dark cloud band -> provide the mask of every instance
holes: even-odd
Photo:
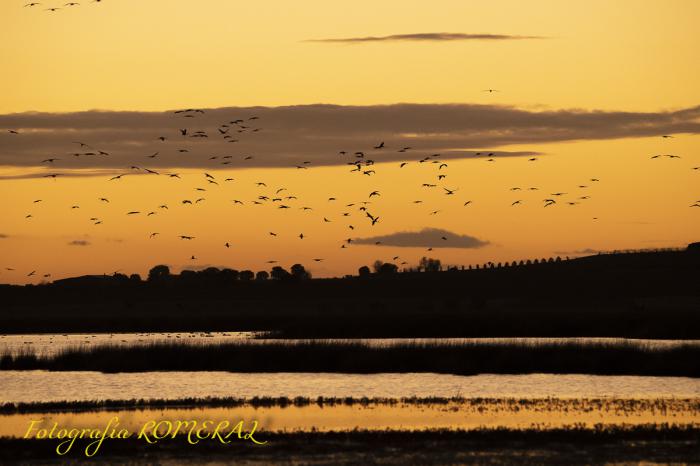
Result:
[[[92,111],[72,113],[27,113],[0,115],[0,166],[22,167],[43,166],[56,170],[103,169],[128,169],[133,165],[155,169],[171,167],[200,168],[283,167],[331,165],[342,165],[355,160],[353,153],[360,150],[376,162],[416,161],[427,155],[439,152],[445,158],[467,158],[496,151],[496,156],[531,156],[538,151],[509,152],[499,149],[509,145],[532,145],[536,150],[540,144],[574,140],[594,140],[656,136],[675,133],[700,133],[700,107],[664,112],[584,111],[580,110],[532,111],[504,106],[464,104],[396,104],[392,105],[362,106],[315,105],[275,107],[236,107],[211,109],[190,118],[171,112],[124,112]],[[240,133],[234,124],[229,131],[227,140],[218,130],[222,124],[244,118],[246,129]],[[196,131],[204,131],[208,137],[192,138]],[[372,148],[381,141],[386,143],[380,151]],[[74,142],[85,142],[91,148],[82,148]],[[188,136],[182,136],[179,129],[188,129]],[[51,163],[41,163],[50,158],[61,159]],[[258,116],[256,120],[246,120],[252,115]],[[87,152],[95,155],[72,155]]]
[[[509,35],[501,34],[478,34],[456,33],[415,33],[411,34],[403,34],[383,36],[352,37],[348,38],[337,38],[313,39],[305,42],[332,43],[360,43],[383,42],[414,41],[436,42],[447,41],[503,41],[514,40],[541,39],[545,37],[537,36]]]
[[[354,240],[355,244],[403,247],[421,247],[444,248],[459,248],[468,249],[479,248],[488,245],[488,242],[468,235],[462,235],[451,232],[447,230],[434,228],[426,228],[415,232],[406,231]]]

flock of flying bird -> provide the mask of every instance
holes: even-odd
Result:
[[[82,5],[80,2],[69,2],[59,6],[52,6],[48,8],[44,8],[44,11],[52,12],[56,12],[63,9],[72,8]],[[31,2],[24,5],[25,8],[30,8],[41,7],[45,5],[41,2]],[[101,3],[103,0],[91,0],[90,3]]]
[[[250,116],[244,119],[233,119],[220,124],[214,131],[194,130],[181,127],[189,125],[180,124],[174,135],[161,135],[154,139],[160,144],[166,144],[174,139],[181,148],[183,140],[193,141],[213,137],[219,137],[231,143],[237,142],[245,134],[259,133],[263,129],[256,125],[259,116]],[[371,150],[339,151],[337,155],[346,159],[345,163],[353,167],[349,172],[364,176],[372,176],[376,173],[375,156],[389,150],[405,153],[413,152],[414,148],[409,146],[391,149],[383,141],[371,146]],[[438,152],[408,161],[399,162],[398,167],[402,169],[411,163],[436,167],[433,175],[437,181],[422,183],[421,189],[439,189],[446,196],[455,196],[459,189],[439,185],[446,178],[449,166]],[[299,199],[284,187],[276,187],[267,194],[262,194],[251,200],[231,199],[232,205],[257,205],[270,204],[281,210],[293,208],[292,203]],[[365,200],[345,204],[339,213],[342,218],[351,217],[350,208],[356,208],[368,226],[375,226],[383,218],[369,211],[373,200],[382,196],[382,191],[372,189]],[[589,195],[574,194],[575,198],[565,198],[568,192],[553,192],[544,198],[541,205],[546,208],[559,204],[575,206],[589,199]],[[137,174],[148,175],[161,175],[169,178],[180,179],[179,173],[162,172],[132,164],[127,171],[108,178],[108,182],[118,182],[125,177]],[[84,141],[71,141],[77,150],[68,154],[73,157],[111,157],[108,151],[97,149]],[[206,112],[201,109],[176,110],[173,115],[185,121],[192,121]],[[181,205],[195,205],[205,201],[206,188],[195,187],[196,197],[178,200]],[[218,187],[222,183],[234,182],[234,177],[221,179],[205,171],[202,178],[208,187]],[[125,212],[127,216],[141,215],[152,216],[169,209],[168,204],[160,204],[157,209],[148,211],[132,210]],[[230,165],[235,157],[229,155],[208,157],[211,163],[223,166]],[[475,156],[493,164],[498,158],[495,152],[474,152]],[[41,163],[52,167],[62,160],[59,156],[42,159]],[[539,191],[537,187],[515,187],[510,188],[511,192]],[[580,184],[576,188],[582,190],[589,188],[589,183],[599,183],[599,178],[589,178],[586,184]],[[660,154],[650,158],[680,159],[680,155]],[[178,239],[192,242],[196,237],[190,234],[179,234]],[[522,206],[525,202],[521,197],[510,202],[511,207]],[[308,169],[312,162],[304,161],[294,166],[298,169]],[[93,216],[89,220],[96,226],[103,223],[99,217]],[[261,180],[255,183],[256,188],[268,189],[268,185]],[[7,132],[16,137],[21,137],[22,131],[11,129]],[[353,243],[353,238],[348,238],[339,246],[344,249],[348,245]],[[62,173],[51,173],[43,176],[56,180]],[[151,160],[159,157],[160,151],[143,157]],[[109,204],[111,200],[106,197],[98,197],[100,203]],[[243,162],[254,159],[251,155],[239,156]],[[312,207],[304,205],[297,208],[304,211],[313,211]],[[152,239],[159,237],[160,232],[150,232],[148,236]],[[473,205],[473,200],[464,200],[463,207]],[[531,163],[537,162],[538,157],[530,157],[526,160]],[[438,215],[441,210],[431,210],[428,215]],[[279,234],[270,230],[269,237],[276,238]],[[337,202],[337,197],[328,197],[327,202]],[[190,149],[180,148],[176,152],[188,153]],[[324,216],[321,221],[329,224],[332,220]],[[441,240],[450,243],[448,236],[441,236]],[[79,209],[80,205],[70,205],[71,210]],[[221,247],[230,248],[232,244],[225,242]],[[423,204],[424,200],[414,200],[413,204]],[[42,203],[43,199],[35,199],[32,204]],[[29,220],[35,217],[30,212],[25,218]],[[301,241],[306,237],[303,232],[298,235]],[[348,230],[355,230],[355,225],[347,225]],[[700,208],[700,200],[691,206]],[[324,258],[312,258],[316,262],[322,262]],[[268,260],[267,264],[276,264],[277,260]],[[37,272],[32,270],[27,276],[35,276]],[[191,260],[197,260],[196,255],[190,255]],[[44,279],[52,274],[43,274]],[[391,260],[399,260],[398,255]],[[667,139],[673,136],[663,135]],[[8,271],[15,270],[7,266]],[[692,167],[697,171],[700,167]]]

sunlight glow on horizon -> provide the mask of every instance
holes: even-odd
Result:
[[[356,1],[352,5],[316,0],[294,3],[275,1],[242,6],[225,0],[164,0],[103,2],[52,12],[23,7],[25,2],[10,0],[0,3],[0,86],[6,90],[0,103],[0,115],[25,112],[70,112],[94,109],[146,111],[235,106],[276,106],[309,104],[378,105],[397,103],[476,103],[530,109],[587,109],[644,112],[689,108],[700,104],[699,2],[684,0],[558,2],[554,0],[482,2]],[[414,163],[423,152],[406,154],[412,164],[376,163],[373,176],[356,176],[347,165],[310,168],[181,169],[182,180],[137,176],[107,183],[108,175],[56,179],[0,179],[0,192],[6,201],[0,212],[0,283],[36,283],[43,271],[54,278],[121,271],[145,275],[150,267],[163,262],[177,270],[205,265],[267,271],[271,259],[286,267],[302,262],[315,276],[343,276],[378,259],[415,266],[421,256],[439,257],[445,265],[465,265],[571,255],[577,251],[676,246],[700,239],[700,209],[689,208],[700,196],[700,137],[686,132],[669,139],[652,137],[505,145],[491,148],[543,152],[533,164],[525,157],[501,158],[491,165],[482,159],[449,161],[448,177],[434,191],[420,187],[425,182],[437,183],[437,167]],[[345,239],[419,230],[426,227],[441,228],[490,242],[477,249],[341,246]],[[347,44],[306,42],[310,40],[443,32],[544,37],[536,40],[483,40],[411,41]],[[250,205],[260,195],[271,195],[282,186],[299,197],[283,212],[275,204]],[[204,186],[204,171],[214,174],[220,185],[209,186],[200,205],[186,207],[180,201],[200,197],[194,188]],[[382,192],[367,208],[381,220],[372,228],[359,207],[373,189]],[[541,200],[558,191],[567,193],[558,206],[544,209]],[[31,172],[37,169],[2,165],[0,177]],[[652,154],[680,154],[682,159],[650,160]],[[512,187],[538,186],[539,192],[513,192]],[[456,187],[456,196],[446,196],[442,186]],[[176,236],[190,233],[197,239],[186,243]],[[362,141],[356,147],[371,147],[380,141]],[[247,201],[244,206],[231,205],[235,198]],[[68,245],[75,240],[90,242],[85,246]],[[10,128],[1,128],[0,145]],[[168,211],[158,211],[159,204],[169,204]],[[130,209],[143,212],[127,218]],[[262,179],[267,189],[254,185]],[[236,182],[221,182],[230,175]]]

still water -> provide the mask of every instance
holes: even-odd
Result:
[[[700,397],[700,379],[676,377],[609,376],[545,374],[510,375],[490,374],[467,376],[428,373],[356,374],[311,373],[150,372],[110,374],[95,372],[5,371],[0,371],[0,402],[27,402],[73,400],[136,399],[177,399],[187,397],[234,397],[238,398],[267,397],[381,397],[385,398],[424,397],[547,398],[595,398],[606,397],[629,398]]]
[[[183,332],[161,333],[153,332],[151,333],[60,334],[38,334],[0,335],[0,353],[16,353],[24,351],[31,351],[38,355],[51,355],[69,348],[86,348],[106,344],[116,346],[146,345],[156,343],[169,343],[207,345],[245,340],[257,344],[274,344],[312,341],[310,340],[276,339],[265,339],[262,334],[254,332]],[[355,342],[375,346],[387,346],[411,343],[421,344],[426,343],[471,343],[520,344],[537,345],[555,343],[573,343],[581,345],[599,344],[624,345],[658,348],[685,345],[700,345],[700,340],[662,340],[603,338],[444,338],[440,339],[426,338],[387,338],[383,339],[322,339],[326,342]]]
[[[262,438],[267,431],[333,431],[358,429],[375,430],[393,429],[398,430],[503,428],[520,429],[526,428],[549,429],[575,425],[589,428],[596,425],[629,425],[650,424],[700,425],[700,404],[692,400],[664,399],[635,402],[617,399],[595,400],[577,400],[545,399],[524,403],[514,400],[493,400],[489,402],[473,400],[456,401],[443,404],[414,404],[402,402],[394,404],[371,403],[367,405],[325,405],[254,407],[247,405],[236,407],[220,407],[85,411],[77,412],[0,415],[0,437],[21,437],[26,433],[31,421],[39,421],[38,428],[50,427],[54,422],[64,428],[90,428],[103,427],[116,416],[120,427],[136,433],[148,422],[206,421],[211,419],[214,425],[223,420],[236,422],[243,420],[247,426],[257,420]]]

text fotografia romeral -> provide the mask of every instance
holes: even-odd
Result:
[[[85,455],[89,457],[95,456],[106,439],[112,439],[122,440],[134,437],[149,444],[153,444],[166,440],[171,440],[179,437],[185,437],[188,443],[194,445],[202,441],[206,440],[229,444],[236,440],[248,441],[261,446],[267,442],[257,440],[254,435],[258,425],[258,421],[252,421],[248,430],[244,419],[236,422],[227,420],[206,420],[202,421],[192,420],[152,420],[145,422],[137,432],[133,432],[119,426],[119,416],[113,416],[104,428],[67,428],[59,426],[57,422],[46,425],[46,420],[31,420],[24,436],[25,439],[52,439],[59,440],[56,450],[57,455],[66,455],[71,451],[76,440],[85,439],[91,440],[84,450]]]

